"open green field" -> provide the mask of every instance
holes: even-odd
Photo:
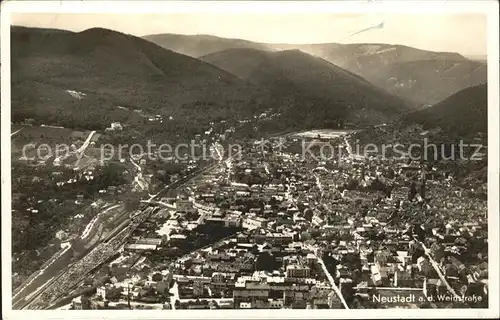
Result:
[[[314,129],[316,130],[311,130],[307,131],[292,133],[287,136],[289,136],[293,138],[318,138],[318,136],[321,138],[327,139],[331,139],[336,138],[349,133],[355,132],[358,130],[344,130],[324,129]]]

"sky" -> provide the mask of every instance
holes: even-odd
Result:
[[[79,32],[92,27],[102,27],[138,36],[162,33],[191,34],[205,34],[228,38],[236,38],[259,42],[300,44],[337,42],[342,43],[381,43],[406,45],[426,50],[458,52],[464,55],[485,55],[487,51],[487,20],[485,15],[460,13],[450,14],[437,13],[425,14],[396,14],[392,13],[366,14],[355,13],[351,14],[327,13],[289,13],[285,14],[273,13],[262,14],[250,13],[186,13],[154,14],[98,14],[68,13],[60,14],[36,13],[24,14],[12,14],[10,22],[14,25],[62,29]],[[384,28],[371,30],[349,37],[349,35],[358,31],[381,23],[384,22]]]

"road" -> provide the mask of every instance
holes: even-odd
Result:
[[[319,176],[316,174],[314,174],[314,176],[316,180],[316,184],[319,190],[320,190],[321,196],[325,195],[324,194],[324,189]]]
[[[206,216],[210,214],[211,212],[206,211],[202,209],[200,209],[200,215],[196,222],[197,225],[201,225],[206,217]]]
[[[16,131],[12,133],[11,132],[11,137],[13,137],[14,136],[22,130],[24,129],[22,128],[20,129],[19,129]]]
[[[89,145],[91,141],[92,138],[96,132],[97,131],[91,131],[81,147],[74,152],[76,153],[80,153],[84,152]]]
[[[350,157],[351,157],[353,153],[352,152],[352,147],[345,136],[343,138],[347,148],[346,148]]]
[[[346,136],[343,137],[349,157],[354,159],[361,160],[365,159],[365,156],[358,154],[353,153],[352,147],[348,140]]]
[[[142,173],[142,169],[131,157],[130,160],[133,165],[138,169],[137,174],[134,178],[134,180],[139,186],[142,190],[146,190],[146,184],[148,183],[145,183]]]
[[[334,291],[339,298],[341,302],[345,309],[349,309],[349,308],[340,290],[335,283],[335,282],[329,271],[327,270],[326,266],[321,258],[318,257],[318,262],[321,266]]]
[[[176,310],[175,303],[176,300],[180,300],[179,295],[178,286],[177,281],[175,281],[169,292],[173,295],[170,296],[170,303],[173,310]]]
[[[438,265],[431,255],[431,251],[420,241],[416,239],[415,239],[422,247],[423,248],[425,253],[429,259],[432,265],[439,277],[442,282],[444,283],[448,290],[453,296],[453,297],[457,299],[458,302],[462,298],[458,295],[457,295],[453,288],[451,287],[443,274],[440,269]]]
[[[178,180],[172,184],[167,186],[156,194],[154,195],[150,195],[150,199],[143,201],[144,202],[150,202],[161,195],[162,194],[171,189],[174,189],[179,187],[187,182],[197,178],[203,174],[204,173],[211,170],[224,163],[226,163],[226,164],[230,162],[235,158],[239,156],[241,152],[239,152],[234,155],[230,157],[229,157],[224,161],[220,161],[210,165],[202,169],[197,172],[192,173],[192,175],[183,179]]]
[[[147,200],[141,200],[141,203],[154,204],[158,204],[162,205],[171,209],[177,208],[173,205],[171,205],[167,204],[160,201],[154,201],[154,199],[158,198],[160,195],[171,189],[175,189],[188,182],[200,176],[204,173],[214,168],[218,165],[220,165],[220,163],[215,163],[203,169],[198,172],[193,173],[192,175],[187,177],[183,179],[178,180],[171,184],[166,186],[156,194],[154,195],[150,195],[150,198]]]
[[[61,161],[68,158],[72,155],[76,154],[80,154],[84,152],[90,144],[92,138],[96,132],[97,131],[91,131],[84,142],[81,147],[76,150],[67,152],[66,154],[58,157],[53,161]],[[76,164],[76,167],[78,167],[79,159]]]
[[[176,208],[176,206],[172,204],[165,203],[160,201],[144,200],[142,200],[139,202],[143,203],[155,205],[160,205],[165,207],[169,209],[175,210]]]

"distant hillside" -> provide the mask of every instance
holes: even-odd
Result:
[[[76,33],[67,31],[12,27],[12,114],[14,122],[33,117],[38,122],[75,128],[103,129],[115,120],[132,125],[139,132],[144,132],[146,122],[151,127],[145,114],[158,114],[175,120],[157,126],[151,131],[158,132],[169,131],[179,136],[192,132],[192,128],[200,129],[209,122],[227,120],[233,122],[271,110],[271,114],[280,113],[282,125],[304,127],[306,117],[310,126],[341,125],[345,121],[360,125],[377,123],[396,117],[408,108],[407,103],[371,85],[363,79],[324,60],[296,51],[286,51],[259,58],[262,51],[252,51],[252,58],[262,62],[251,71],[251,76],[225,71],[228,67],[214,65],[168,50],[143,39],[105,29],[95,28]]]
[[[442,59],[447,60],[465,60],[463,56],[457,53],[447,52],[435,52],[418,49],[402,45],[396,45],[372,43],[338,44],[339,43],[327,43],[323,44],[287,45],[272,45],[276,50],[295,48],[323,58],[340,66],[360,72],[367,68],[372,68],[384,65],[406,62],[410,61]]]
[[[386,89],[390,92],[397,95],[411,100],[421,104],[434,104],[457,92],[465,88],[485,83],[487,80],[487,65],[481,62],[468,60],[419,60],[417,61],[410,61],[392,65],[381,69],[366,76],[375,84]]]
[[[13,27],[11,36],[12,46],[12,111],[14,120],[30,117],[71,127],[105,128],[111,121],[137,119],[138,115],[132,111],[141,109],[150,113],[171,116],[177,119],[187,119],[192,122],[226,119],[259,109],[259,99],[267,99],[263,91],[231,74],[204,62],[162,48],[143,39],[105,29],[95,28],[78,33],[40,29]],[[80,97],[73,97],[67,90],[81,92]],[[130,112],[117,107],[126,107]]]
[[[360,75],[376,85],[404,98],[423,104],[432,105],[465,88],[486,82],[486,64],[478,61],[471,61],[457,53],[427,51],[400,45],[376,44],[349,44],[345,45],[331,44],[301,45],[299,49],[318,56]]]
[[[374,84],[396,95],[423,105],[432,105],[465,88],[486,82],[486,65],[484,61],[472,61],[457,53],[447,52],[435,52],[423,50],[401,45],[379,44],[343,44],[335,43],[313,44],[266,44],[237,39],[227,39],[211,36],[191,36],[167,34],[163,35],[146,36],[145,38],[166,48],[192,56],[197,57],[233,48],[242,48],[275,51],[299,49],[304,52],[324,59],[340,67],[348,70],[363,77]]]
[[[432,162],[441,161],[441,167],[454,172],[454,177],[470,179],[473,186],[477,181],[481,184],[486,181],[485,170],[488,158],[475,153],[487,153],[487,148],[476,149],[473,145],[487,145],[488,117],[487,84],[484,84],[464,89],[433,106],[423,108],[417,111],[410,113],[395,121],[386,125],[370,127],[363,131],[356,132],[350,139],[357,142],[359,146],[374,144],[379,146],[379,154],[388,157],[394,156],[400,157],[402,152],[411,152],[413,156],[422,156],[421,160]],[[397,153],[390,147],[388,153],[384,154],[384,146],[396,146],[400,146]],[[465,164],[460,161],[447,161],[451,159],[472,160],[472,156],[476,157],[474,161],[470,161]],[[470,188],[471,184],[465,181],[463,185]],[[425,145],[429,146],[426,151],[422,152]],[[464,148],[462,144],[470,145]],[[422,148],[412,148],[416,145]]]
[[[207,35],[189,35],[167,34],[158,34],[145,36],[142,38],[150,41],[170,50],[197,58],[212,53],[234,48],[247,48],[265,50],[272,50],[270,45],[239,39],[230,39]]]
[[[487,55],[467,55],[466,57],[471,60],[478,61],[485,63],[487,62]]]
[[[487,84],[483,84],[477,86],[464,89],[435,105],[409,114],[402,118],[402,123],[408,124],[420,124],[426,129],[437,128],[441,128],[444,132],[456,135],[466,136],[473,135],[477,132],[487,133],[487,111],[488,107],[487,90]]]
[[[312,122],[321,120],[326,117],[336,118],[357,124],[374,124],[384,122],[412,109],[410,104],[372,85],[364,79],[325,60],[318,58],[297,50],[290,50],[271,52],[252,49],[229,49],[224,51],[211,54],[199,58],[256,85],[266,88],[275,96],[285,96],[299,103],[294,109],[298,121]]]

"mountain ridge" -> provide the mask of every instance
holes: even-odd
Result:
[[[179,54],[142,39],[102,28],[93,28],[79,32],[49,32],[40,38],[40,31],[29,28],[12,28],[12,67],[13,99],[13,116],[35,116],[47,110],[46,117],[71,126],[71,121],[65,121],[64,117],[72,117],[69,108],[78,113],[75,109],[84,108],[96,113],[85,121],[103,128],[113,120],[102,116],[103,109],[115,115],[114,109],[119,105],[128,105],[134,109],[142,109],[176,117],[190,115],[190,109],[206,106],[213,110],[213,117],[218,118],[245,111],[250,102],[266,95],[261,89],[239,79],[230,73],[191,57]],[[70,89],[86,93],[86,97],[65,106],[56,106],[51,103],[51,94],[55,92],[51,89],[46,92],[40,87],[40,83],[62,91]],[[58,113],[62,113],[57,119],[53,119]],[[253,107],[258,108],[256,100]]]
[[[486,81],[486,64],[482,62],[468,59],[459,53],[430,51],[398,44],[364,43],[341,44],[337,43],[293,44],[283,44],[261,43],[238,39],[228,39],[215,36],[207,36],[203,39],[196,36],[169,34],[162,38],[160,34],[153,37],[143,37],[162,46],[176,50],[195,57],[203,57],[209,54],[233,48],[244,48],[278,52],[283,50],[296,49],[323,59],[364,78],[375,85],[403,98],[422,105],[432,105],[467,87],[477,85]],[[443,70],[434,68],[435,62],[452,63],[458,62],[463,65],[462,71],[441,81]],[[423,78],[418,70],[412,70],[411,65],[418,60],[428,74]],[[478,63],[483,65],[482,73],[474,77],[469,77],[468,72],[474,69]],[[408,71],[405,75],[396,77],[398,66]],[[419,87],[412,87],[415,77],[420,77]],[[398,78],[395,83],[388,81],[393,78]]]
[[[236,48],[215,53],[199,58],[252,83],[269,89],[275,95],[290,97],[299,96],[308,98],[300,102],[304,105],[292,108],[297,114],[301,114],[300,120],[309,119],[312,124],[317,118],[311,119],[311,114],[317,114],[327,117],[329,113],[335,119],[347,114],[346,121],[359,122],[361,118],[365,124],[383,121],[384,115],[390,114],[394,117],[413,108],[411,104],[374,86],[363,78],[337,66],[323,59],[310,55],[299,50],[289,50],[270,52],[254,49]],[[393,117],[384,117],[388,119]]]
[[[452,95],[440,102],[430,107],[415,111],[406,115],[401,119],[404,124],[419,124],[428,129],[439,127],[444,131],[456,135],[465,136],[477,133],[475,132],[487,133],[488,84],[486,83],[464,89]]]
[[[262,59],[265,65],[251,71],[251,75],[239,77],[225,68],[165,49],[149,41],[133,36],[102,28],[92,28],[79,32],[52,32],[13,27],[12,31],[12,100],[13,120],[20,121],[25,118],[34,118],[49,124],[57,124],[69,127],[79,127],[103,129],[113,121],[132,122],[138,130],[147,120],[139,121],[136,113],[123,111],[119,106],[176,119],[168,124],[169,128],[156,127],[156,131],[168,130],[178,135],[185,133],[186,128],[202,127],[202,123],[250,118],[266,110],[281,113],[300,128],[305,117],[313,125],[338,125],[345,121],[353,121],[357,125],[368,125],[393,119],[409,108],[407,102],[372,85],[361,77],[320,58],[295,50],[275,53],[278,58]],[[78,99],[70,97],[68,91],[82,92]],[[63,104],[54,103],[60,99],[65,100]],[[279,62],[281,58],[286,58],[286,63]]]

